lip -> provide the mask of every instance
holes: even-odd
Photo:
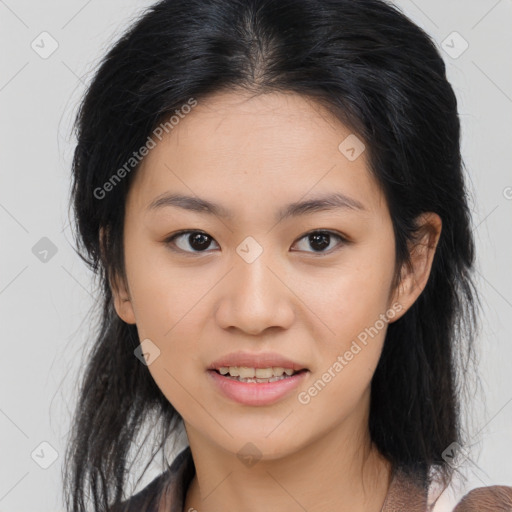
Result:
[[[212,370],[218,369],[221,367],[226,367],[235,366],[239,367],[260,368],[279,367],[290,368],[298,372],[299,370],[309,369],[304,365],[285,357],[277,353],[268,352],[254,353],[240,351],[228,354],[216,360],[209,365],[207,369]]]
[[[206,371],[215,387],[227,397],[239,403],[247,405],[256,406],[270,405],[282,399],[303,382],[306,377],[310,372],[306,370],[280,380],[274,382],[264,383],[249,383],[238,381],[222,375],[213,369]]]

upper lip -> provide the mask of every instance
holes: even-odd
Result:
[[[238,352],[228,354],[216,360],[209,365],[208,370],[215,370],[224,367],[228,367],[232,366],[237,367],[262,368],[277,367],[290,368],[296,371],[307,369],[303,364],[294,361],[277,353],[268,352],[254,353],[240,351]]]

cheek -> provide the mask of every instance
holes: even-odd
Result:
[[[170,264],[170,258],[162,248],[143,249],[143,244],[133,243],[130,247],[127,243],[126,264],[138,332],[140,340],[149,339],[157,347],[159,355],[149,366],[149,371],[159,387],[173,404],[187,403],[190,397],[179,384],[190,380],[190,370],[205,366],[201,359],[202,349],[200,342],[206,336],[201,332],[204,321],[211,312],[211,305],[208,301],[208,291],[213,289],[219,277],[211,272],[200,272],[192,266],[178,266]]]
[[[388,299],[394,268],[394,251],[388,245],[384,244],[367,250],[355,250],[345,261],[343,265],[333,270],[329,284],[308,296],[317,303],[311,305],[311,310],[320,311],[319,315],[329,327],[329,335],[323,328],[323,335],[318,334],[318,349],[321,353],[323,367],[320,372],[329,371],[333,382],[330,386],[333,393],[335,389],[344,389],[345,395],[359,395],[368,385],[379,360],[392,311]],[[324,379],[328,380],[330,376],[326,375]]]
[[[335,338],[337,343],[343,343],[359,334],[362,330],[373,325],[390,307],[388,300],[394,269],[394,251],[385,251],[386,247],[382,247],[374,251],[355,250],[348,255],[342,264],[330,270],[328,274],[323,276],[321,284],[318,280],[316,288],[311,281],[302,291],[312,309],[319,312],[319,316],[326,322],[334,333],[328,338]]]
[[[356,410],[360,410],[360,404],[364,401],[380,358],[388,324],[380,315],[386,315],[387,308],[386,299],[387,294],[383,293],[380,287],[371,281],[366,282],[367,286],[363,286],[366,275],[357,280],[358,274],[352,273],[349,279],[338,281],[337,296],[333,296],[328,309],[323,309],[321,314],[329,320],[329,326],[335,333],[317,339],[316,349],[319,363],[308,386],[301,390],[298,402],[304,406],[309,418],[326,418],[325,411],[329,410],[330,421],[334,422],[341,421]]]
[[[135,236],[126,243],[126,266],[137,325],[141,337],[158,338],[163,339],[163,335],[169,331],[180,318],[184,316],[194,303],[199,299],[201,290],[191,282],[191,270],[170,265],[169,260],[162,248],[147,244],[137,243]]]

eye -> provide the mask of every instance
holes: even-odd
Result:
[[[299,241],[305,239],[308,244],[315,250],[305,252],[314,252],[319,253],[332,252],[334,251],[325,251],[325,249],[330,246],[333,237],[344,243],[349,243],[343,236],[331,231],[321,230],[317,230],[308,233],[299,239]]]
[[[177,252],[181,251],[191,253],[207,252],[206,250],[210,247],[211,243],[214,239],[205,232],[196,230],[184,230],[173,235],[165,240],[165,244],[171,246],[171,249],[176,251],[174,247],[178,247]],[[309,245],[314,250],[305,252],[324,253],[333,251],[325,251],[331,244],[333,236],[339,241],[348,244],[348,240],[342,236],[334,232],[326,230],[318,230],[307,233],[298,240],[306,239]]]
[[[165,240],[166,244],[170,245],[172,250],[176,250],[172,246],[177,246],[179,251],[194,253],[201,252],[207,252],[206,251],[214,239],[204,232],[195,230],[186,230],[175,234]],[[187,250],[191,247],[192,251]]]

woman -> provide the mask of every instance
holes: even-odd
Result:
[[[79,253],[100,279],[103,309],[97,339],[86,369],[67,455],[66,489],[69,511],[85,510],[85,494],[92,494],[94,510],[155,511],[285,510],[377,512],[428,510],[454,474],[453,458],[464,441],[461,435],[459,367],[465,375],[472,352],[477,298],[472,279],[474,248],[459,144],[460,130],[455,94],[446,78],[444,63],[429,37],[395,8],[379,0],[175,0],[158,2],[143,15],[108,53],[87,92],[77,118],[77,144],[73,165],[73,196]],[[155,455],[184,427],[189,444],[163,473],[135,497],[125,500],[130,449],[141,448],[137,435],[149,424]],[[492,511],[510,500],[510,487],[483,489]],[[456,510],[471,510],[474,493]]]

